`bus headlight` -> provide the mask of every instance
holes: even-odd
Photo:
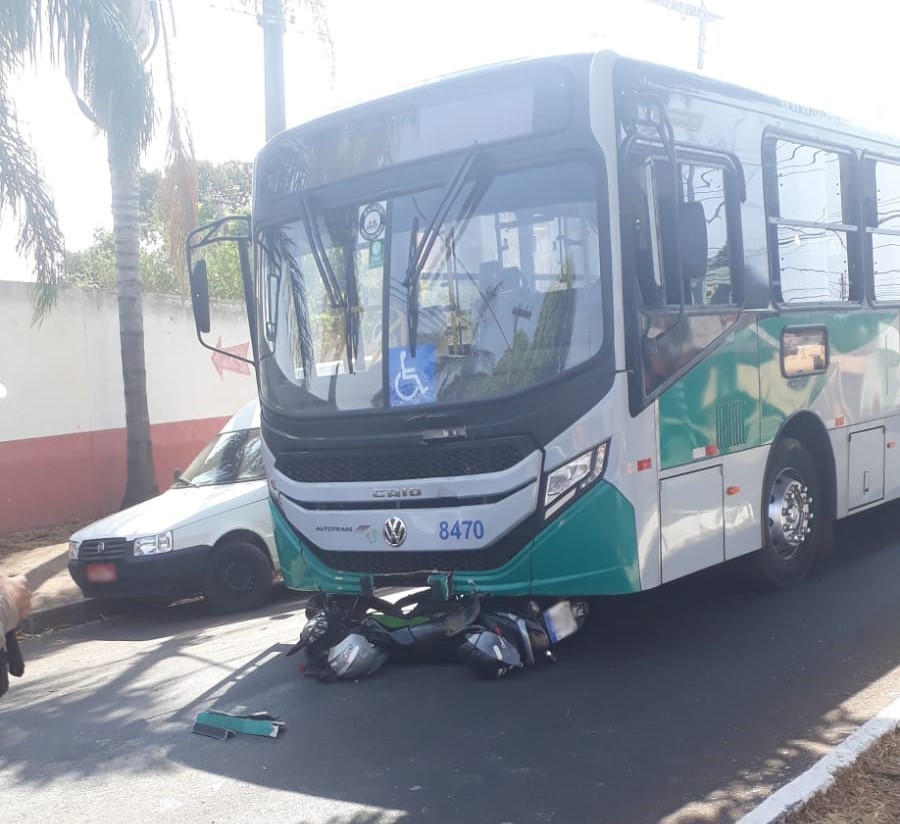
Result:
[[[551,517],[564,505],[575,498],[579,493],[589,487],[603,476],[606,466],[609,440],[582,454],[548,474],[545,485],[545,518]]]

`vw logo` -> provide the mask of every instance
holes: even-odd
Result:
[[[105,545],[104,541],[99,541],[97,545],[97,552],[98,554],[102,554],[105,550]]]
[[[388,519],[384,522],[383,531],[383,536],[387,544],[393,547],[398,547],[403,544],[407,536],[407,529],[404,521],[400,518],[395,516]]]

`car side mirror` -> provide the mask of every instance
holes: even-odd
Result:
[[[181,477],[183,470],[181,469],[176,468],[173,472],[173,482],[177,482]]]

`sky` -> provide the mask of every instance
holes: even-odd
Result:
[[[290,25],[285,39],[287,124],[291,126],[338,108],[453,71],[522,57],[606,49],[689,70],[697,68],[698,22],[648,0],[460,0],[440,4],[423,0],[325,0],[334,46],[334,65],[317,40],[310,20],[301,15]],[[705,74],[852,119],[882,132],[900,135],[900,100],[895,81],[896,26],[900,13],[881,0],[863,0],[841,5],[815,0],[707,0],[706,7],[723,18],[707,25]],[[262,32],[254,15],[228,9],[233,0],[177,0],[174,44],[176,96],[190,123],[197,158],[220,162],[229,159],[251,160],[264,141]],[[69,250],[88,247],[96,228],[111,228],[109,181],[104,142],[78,108],[63,76],[48,65],[15,78],[13,92],[21,125],[30,137],[53,193]],[[15,232],[10,214],[0,214],[0,279],[31,280],[31,265],[14,253]],[[167,102],[161,65],[154,68],[160,115],[157,136],[143,160],[144,169],[163,165]]]

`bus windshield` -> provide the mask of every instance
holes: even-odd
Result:
[[[474,173],[455,184],[325,206],[308,194],[296,219],[258,232],[262,390],[270,403],[292,413],[381,409],[490,399],[527,389],[582,363],[597,353],[603,340],[600,252],[596,174],[588,163],[563,162],[487,176]]]

